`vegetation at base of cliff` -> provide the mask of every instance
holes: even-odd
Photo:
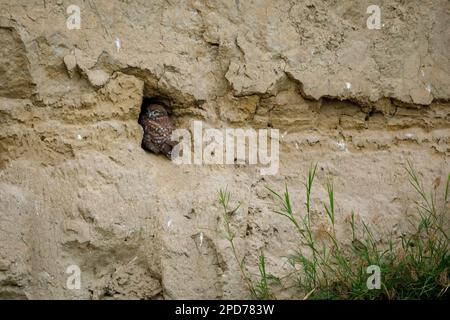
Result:
[[[363,221],[358,221],[353,212],[348,222],[352,238],[342,240],[337,238],[336,229],[335,201],[333,183],[329,180],[325,186],[328,197],[323,206],[323,213],[326,217],[327,226],[324,230],[324,236],[318,237],[311,217],[312,211],[311,194],[316,174],[317,165],[311,166],[305,185],[306,201],[303,216],[293,210],[287,185],[284,192],[280,193],[268,188],[279,207],[275,212],[286,218],[295,229],[299,241],[298,250],[293,254],[288,255],[288,260],[293,269],[293,275],[298,289],[305,293],[304,299],[450,299],[450,293],[450,244],[448,226],[449,220],[450,172],[443,190],[443,204],[438,205],[435,190],[427,192],[412,164],[409,161],[405,167],[411,185],[418,195],[415,204],[417,211],[417,216],[408,218],[413,227],[411,232],[395,238],[391,235],[385,244],[376,240],[370,226]],[[277,278],[266,271],[265,257],[262,251],[259,256],[259,275],[252,275],[248,272],[244,259],[240,260],[234,244],[234,235],[229,224],[239,207],[229,210],[230,193],[219,190],[219,201],[223,208],[223,217],[225,230],[243,279],[250,293],[251,299],[276,299],[272,286],[282,286],[282,279]]]
[[[251,298],[260,300],[267,299],[274,299],[275,295],[271,291],[269,287],[269,281],[273,280],[277,281],[275,277],[266,273],[265,264],[265,257],[263,252],[260,253],[259,258],[259,280],[257,281],[253,280],[245,265],[245,258],[239,259],[239,258],[234,241],[235,236],[230,225],[233,216],[238,210],[241,204],[237,204],[232,210],[229,206],[230,193],[225,190],[219,190],[219,202],[223,210],[223,221],[226,237],[230,244],[233,255],[238,265],[241,276],[250,293]]]

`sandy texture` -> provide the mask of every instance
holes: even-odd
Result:
[[[224,233],[216,190],[226,187],[243,206],[233,221],[239,253],[254,273],[258,251],[265,250],[269,271],[280,276],[292,271],[284,258],[296,246],[294,230],[285,219],[272,212],[274,204],[265,187],[281,190],[287,181],[300,214],[304,201],[303,183],[310,163],[319,162],[318,184],[313,194],[316,212],[321,212],[326,195],[322,185],[329,176],[334,180],[340,225],[354,209],[358,216],[373,224],[380,240],[390,232],[397,236],[406,230],[405,214],[413,211],[411,199],[415,198],[401,165],[410,158],[424,177],[427,187],[439,176],[443,182],[449,170],[450,138],[450,32],[450,4],[447,0],[417,1],[381,0],[382,30],[366,28],[368,1],[313,0],[297,1],[166,1],[79,1],[81,12],[81,30],[66,29],[68,1],[0,1],[0,298],[167,298],[244,298],[248,296]],[[143,97],[157,97],[170,104],[177,127],[189,128],[192,120],[202,120],[209,127],[280,128],[280,167],[278,176],[260,176],[258,167],[241,165],[213,166],[176,166],[162,156],[154,156],[141,149],[142,130],[137,121]],[[66,289],[66,267],[76,263],[82,271],[80,290]],[[279,297],[296,297],[302,294],[284,290]]]

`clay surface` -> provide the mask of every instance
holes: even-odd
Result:
[[[450,167],[450,32],[450,2],[445,0],[380,0],[382,29],[370,30],[366,26],[368,1],[315,0],[201,1],[77,1],[81,16],[81,29],[69,30],[66,25],[70,1],[0,1],[0,298],[139,299],[225,299],[249,297],[223,230],[216,190],[226,187],[241,208],[233,220],[237,249],[252,272],[256,273],[259,250],[264,250],[269,271],[280,277],[292,271],[285,258],[297,246],[295,231],[285,218],[273,213],[274,203],[265,187],[281,190],[288,183],[298,215],[303,212],[305,198],[303,186],[309,165],[318,161],[318,180],[313,193],[314,209],[319,222],[326,195],[323,185],[330,176],[334,181],[338,223],[342,225],[352,211],[374,226],[378,239],[406,231],[405,214],[414,212],[414,194],[402,165],[411,159],[429,187],[438,176],[444,182]],[[275,128],[280,130],[280,167],[277,175],[261,176],[257,165],[175,165],[162,156],[151,155],[140,147],[143,131],[137,122],[143,98],[161,98],[171,106],[173,119],[178,128],[189,128],[194,119],[214,128]],[[81,269],[81,289],[67,289],[67,267],[76,264]],[[278,298],[301,298],[302,293],[282,289]],[[344,239],[348,230],[340,228],[340,235]]]

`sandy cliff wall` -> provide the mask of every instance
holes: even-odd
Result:
[[[330,176],[334,180],[340,223],[353,211],[374,225],[379,239],[391,232],[399,236],[405,229],[404,217],[412,209],[411,200],[414,196],[401,165],[410,158],[429,183],[448,172],[450,148],[450,36],[449,32],[450,6],[447,0],[321,1],[131,1],[0,1],[0,298],[245,298],[247,293],[224,235],[216,190],[226,187],[243,206],[233,221],[238,249],[253,271],[259,250],[265,250],[269,270],[279,276],[291,271],[284,256],[296,246],[293,228],[281,217],[272,212],[274,204],[265,187],[281,190],[287,181],[298,209],[304,202],[303,184],[309,164],[319,162],[318,184],[313,194],[317,213],[321,210],[326,191],[320,186]],[[280,167],[277,175],[261,176],[257,165],[177,166],[161,156],[152,155],[141,149],[142,129],[137,122],[143,98],[154,97],[170,104],[177,127],[188,128],[193,120],[201,120],[208,127],[275,128],[280,130]],[[382,29],[368,30],[366,8],[373,2],[381,6]],[[83,282],[80,290],[67,290],[67,266],[79,265]],[[67,29],[68,8],[72,3],[80,7],[81,29]],[[297,293],[284,291],[284,297]]]

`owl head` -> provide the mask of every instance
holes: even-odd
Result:
[[[148,104],[145,108],[145,114],[148,118],[152,119],[156,119],[162,117],[168,116],[167,110],[164,107],[164,106],[157,104]]]

